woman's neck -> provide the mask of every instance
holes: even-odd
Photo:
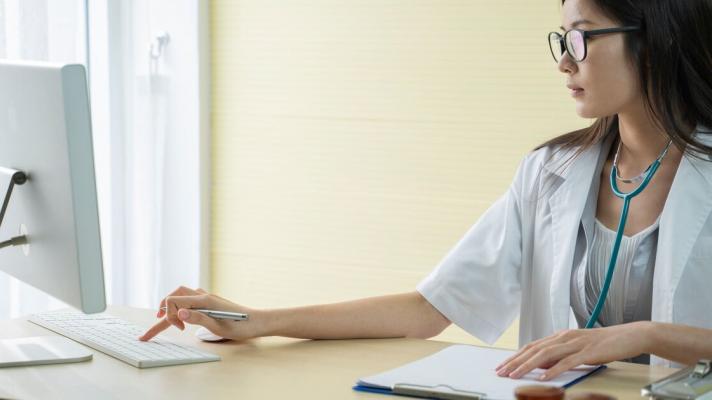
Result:
[[[630,171],[631,173],[636,174],[644,170],[656,159],[657,159],[670,140],[663,130],[659,127],[649,118],[645,112],[633,113],[619,114],[618,119],[621,144],[619,159],[619,164],[622,170]],[[666,159],[673,160],[673,164],[677,164],[681,158],[682,154],[675,146],[670,146]]]

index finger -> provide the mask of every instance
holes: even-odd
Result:
[[[554,336],[548,336],[543,338],[542,338],[532,342],[519,349],[516,353],[510,356],[498,365],[495,369],[497,371],[501,369],[512,361],[518,358],[530,350],[538,346],[543,343],[553,339]]]
[[[144,341],[148,341],[159,333],[163,331],[172,325],[168,320],[164,319],[154,325],[139,338],[139,340]]]
[[[540,378],[540,380],[545,381],[555,378],[564,372],[572,369],[583,363],[579,356],[581,352],[577,352],[566,357],[561,360],[548,370],[544,372]]]

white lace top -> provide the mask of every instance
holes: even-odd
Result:
[[[606,301],[598,320],[598,326],[608,326],[642,320],[651,320],[652,285],[659,223],[659,217],[656,222],[642,231],[630,237],[623,236],[614,274]],[[572,277],[575,281],[576,294],[573,298],[572,306],[579,322],[585,324],[594,309],[604,282],[615,238],[616,232],[609,229],[596,219],[594,224],[592,241],[585,258],[587,263],[576,268]]]

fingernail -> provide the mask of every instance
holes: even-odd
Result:
[[[188,311],[184,309],[180,309],[178,313],[178,317],[182,320],[183,320],[187,319],[190,315],[189,311]]]
[[[547,380],[547,378],[546,374],[542,374],[539,378],[540,382],[541,381]]]
[[[517,371],[515,371],[510,374],[509,375],[510,378],[515,378],[515,379],[519,377],[519,372]]]

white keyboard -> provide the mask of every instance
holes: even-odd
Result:
[[[30,317],[29,321],[139,368],[146,368],[173,365],[216,361],[220,360],[220,356],[191,347],[177,344],[156,337],[147,342],[141,342],[137,338],[144,333],[143,329],[124,320],[107,314],[95,314],[87,315],[77,311],[67,311],[63,310],[36,314]]]

